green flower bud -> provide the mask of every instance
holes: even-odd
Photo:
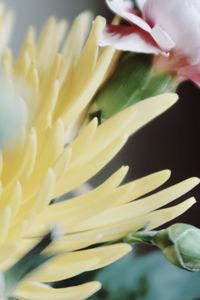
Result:
[[[172,90],[172,75],[168,73],[163,73],[155,74],[152,71],[153,61],[153,57],[150,55],[129,53],[123,56],[118,65],[116,69],[111,77],[99,91],[94,99],[89,115],[90,119],[97,117],[100,123],[105,119],[107,119],[129,106],[138,102],[148,97],[151,97]]]
[[[173,264],[181,268],[189,271],[196,272],[200,271],[200,229],[188,224],[174,224],[168,228],[158,231],[139,231],[135,233],[130,233],[125,239],[126,242],[137,243],[148,243],[156,246],[161,249],[166,258]]]

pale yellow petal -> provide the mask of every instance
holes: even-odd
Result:
[[[148,197],[123,206],[118,207],[109,209],[97,216],[92,217],[92,218],[75,225],[73,230],[78,231],[89,230],[89,229],[98,227],[107,226],[113,223],[116,223],[131,218],[135,218],[142,215],[159,208],[173,201],[179,197],[186,193],[196,186],[199,182],[199,178],[191,178],[184,181],[160,192],[154,195]]]
[[[29,200],[29,201],[24,204],[21,209],[16,219],[16,222],[27,218],[27,216],[31,217],[35,215],[36,213],[36,215],[48,205],[53,198],[53,194],[55,185],[55,177],[54,173],[52,169],[49,169],[45,175],[43,180],[37,193],[32,196]]]
[[[0,226],[0,244],[4,242],[7,237],[8,234],[11,221],[11,210],[10,206],[7,205],[5,208],[1,209],[0,214],[0,221],[1,219]]]
[[[76,88],[75,92],[71,96],[69,95],[68,101],[70,101],[70,106],[68,103],[67,108],[68,109],[63,110],[62,108],[61,112],[61,116],[64,121],[65,125],[65,129],[69,127],[71,123],[71,120],[76,119],[80,116],[81,113],[88,105],[97,91],[98,87],[102,84],[103,79],[111,61],[114,53],[114,49],[112,48],[108,48],[101,54],[95,69],[93,73],[91,75],[89,79],[91,80],[89,80],[84,88]]]
[[[4,4],[2,3],[0,3],[1,7],[0,18],[0,54],[1,56],[10,39],[11,34],[13,26],[14,17],[14,13],[11,11],[4,10]]]
[[[96,157],[89,162],[85,164],[83,160],[83,164],[72,169],[68,169],[65,175],[62,179],[62,181],[57,188],[58,192],[58,194],[53,196],[55,196],[55,197],[74,189],[89,179],[102,169],[119,151],[123,146],[127,140],[127,137],[121,137],[115,141],[103,151]],[[80,169],[81,167],[81,171],[80,173]]]
[[[43,31],[40,35],[37,48],[37,57],[38,65],[42,72],[44,72],[50,66],[53,61],[56,54],[58,52],[65,33],[66,32],[67,24],[64,20],[59,23],[57,22],[55,18],[51,17],[44,27]]]
[[[29,69],[31,65],[31,63],[35,62],[35,30],[33,27],[29,27],[27,33],[16,60],[15,64],[15,68],[16,72],[22,76],[22,78],[25,78]]]
[[[28,283],[22,284],[18,287],[13,296],[20,300],[81,300],[85,299],[89,297],[100,289],[101,287],[100,283],[96,282],[92,282],[73,287],[68,288],[54,289],[44,284],[39,283],[35,282],[30,282]]]
[[[63,57],[65,57],[65,61],[64,64],[65,64],[62,76],[65,77],[68,72],[68,70],[72,67],[73,63],[77,63],[77,59],[79,58],[80,54],[86,39],[92,19],[92,17],[91,13],[86,11],[79,15],[75,20],[72,25],[71,29],[65,42],[62,51]]]
[[[162,170],[164,171],[157,172],[146,176],[129,183],[126,184],[121,187],[120,188],[124,190],[130,185],[132,186],[132,191],[130,195],[130,197],[126,197],[126,199],[121,198],[119,201],[115,201],[114,206],[118,205],[123,204],[136,199],[148,193],[153,191],[157,188],[161,186],[163,184],[170,178],[171,172],[172,171],[166,170]]]
[[[153,212],[149,215],[150,222],[148,227],[149,229],[153,229],[170,221],[174,219],[185,212],[192,206],[196,203],[196,201],[194,197],[192,197],[187,200],[173,207],[168,208],[160,210]]]
[[[131,134],[135,133],[136,131],[152,120],[156,117],[164,112],[169,108],[176,103],[178,99],[178,95],[176,94],[171,93],[167,93],[165,94],[160,95],[150,98],[146,99],[135,104],[136,113],[135,115],[135,119],[134,121],[128,130],[128,133]]]
[[[16,184],[15,191],[14,189],[15,193],[12,196],[9,202],[11,208],[12,216],[12,225],[15,221],[15,218],[20,210],[21,206],[23,202],[23,194],[22,187],[20,183],[20,182],[17,181]]]
[[[122,181],[126,175],[129,167],[122,167],[107,180],[101,185],[87,193],[67,201],[63,201],[47,207],[45,211],[38,216],[35,226],[31,229],[35,232],[42,229],[45,225],[45,227],[60,220],[61,216],[64,216],[64,218],[76,218],[77,214],[82,212],[84,210],[91,214],[90,209],[92,205],[97,209],[101,210],[105,205],[108,206],[109,202],[106,202],[107,198],[111,198],[112,193],[115,189]]]
[[[77,275],[86,271],[89,271],[104,267],[109,264],[117,260],[132,250],[131,246],[127,244],[117,244],[115,245],[105,246],[92,249],[63,254],[53,259],[47,264],[37,271],[31,276],[31,280],[45,282],[57,281],[69,278]]]

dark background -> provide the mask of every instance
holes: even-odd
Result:
[[[132,137],[117,158],[122,162],[131,166],[128,176],[128,180],[138,178],[157,171],[165,169],[169,169],[173,172],[171,178],[164,186],[168,186],[173,183],[176,183],[189,177],[195,176],[200,177],[200,144],[199,140],[200,136],[200,89],[190,82],[185,82],[180,85],[177,91],[180,97],[179,101],[171,108],[166,112],[148,124]],[[185,199],[194,195],[198,202],[186,213],[173,221],[186,222],[193,224],[200,227],[200,186],[197,187],[178,201]]]

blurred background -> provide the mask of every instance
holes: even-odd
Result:
[[[185,82],[179,87],[178,92],[180,96],[179,102],[172,108],[163,115],[155,120],[145,127],[132,137],[123,150],[109,166],[106,170],[106,174],[116,170],[120,164],[127,164],[131,166],[130,171],[128,176],[128,180],[134,179],[162,169],[172,169],[172,177],[166,186],[192,176],[200,176],[200,90],[190,82]],[[165,300],[197,300],[200,296],[200,287],[199,289],[200,276],[181,271],[165,262],[159,254],[149,254],[142,260],[137,260],[132,269],[128,268],[130,261],[136,260],[135,256],[131,256],[97,274],[86,274],[86,276],[93,277],[99,277],[105,283],[106,289],[93,299],[110,299]],[[15,51],[18,50],[28,25],[34,25],[39,30],[48,17],[54,15],[60,18],[66,18],[71,21],[78,14],[84,10],[90,10],[94,12],[94,15],[100,14],[109,18],[111,17],[104,0],[37,0],[33,1],[21,0],[6,0],[7,5],[16,12],[16,20],[13,37],[11,44]],[[200,204],[198,203],[184,215],[180,217],[176,221],[190,223],[200,227]],[[184,200],[191,195],[195,196],[197,200],[200,200],[200,188],[198,187],[188,195],[184,196]],[[118,279],[117,272],[126,274],[123,281],[120,274]],[[83,278],[75,278],[74,283],[85,279],[84,275]],[[191,286],[190,293],[185,288],[189,286]],[[146,258],[146,267],[143,265]],[[160,268],[158,270],[158,260]],[[163,292],[165,296],[161,295]]]
[[[89,10],[95,13],[94,15],[98,14],[105,15],[108,11],[105,4],[104,0],[68,0],[28,0],[30,1],[22,0],[7,0],[6,4],[15,11],[17,21],[15,25],[14,32],[14,38],[12,41],[12,45],[15,49],[19,49],[20,42],[25,33],[28,25],[33,25],[39,30],[49,16],[55,16],[58,18],[66,18],[71,21],[80,13],[85,10]]]

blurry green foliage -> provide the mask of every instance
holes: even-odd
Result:
[[[91,298],[91,300],[101,300],[99,299],[108,300],[200,300],[200,273],[191,273],[180,269],[168,263],[160,252],[154,252],[147,255],[136,257],[132,253],[124,258],[101,271],[97,273],[96,277],[93,279],[101,281],[103,286],[102,290]]]

